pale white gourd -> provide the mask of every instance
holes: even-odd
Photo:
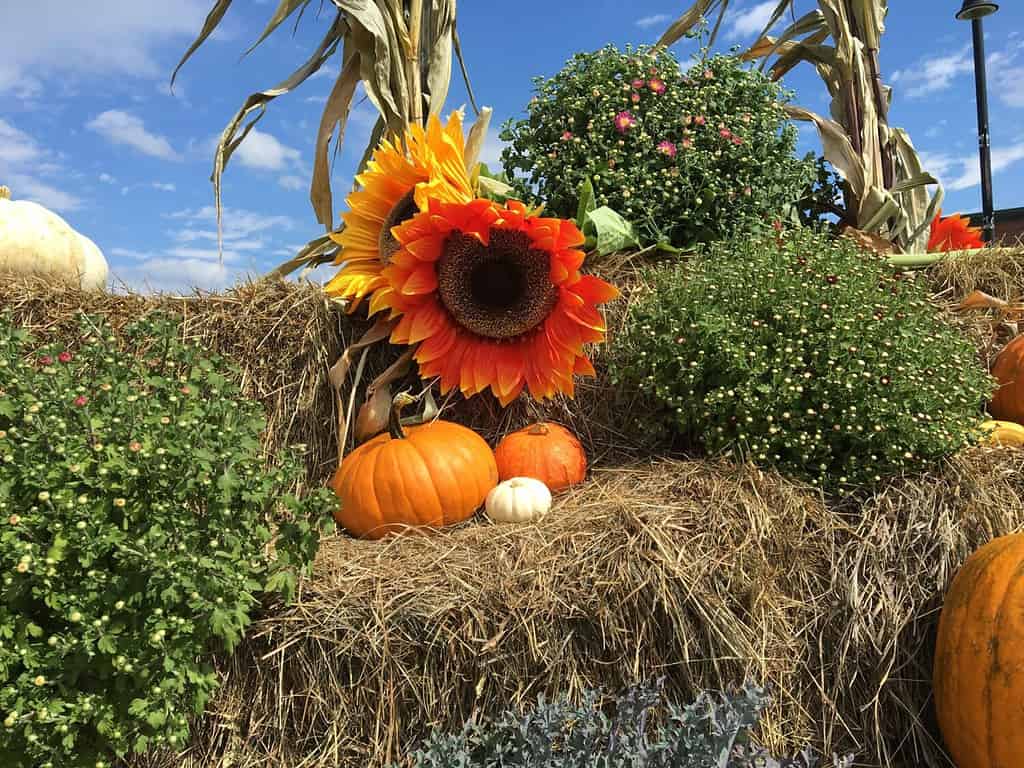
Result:
[[[514,477],[499,484],[489,492],[485,502],[485,510],[488,517],[497,522],[523,523],[540,520],[550,511],[552,500],[551,492],[544,483],[536,479],[523,477]]]
[[[10,199],[10,190],[0,185],[0,273],[4,272],[25,275],[42,275],[63,278],[74,281],[86,290],[101,289],[106,285],[108,270],[107,263],[100,250],[92,241],[76,232],[63,218],[41,205],[30,201]]]

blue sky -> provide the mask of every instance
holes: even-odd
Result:
[[[331,4],[312,3],[293,37],[290,23],[283,26],[248,57],[240,59],[274,9],[269,0],[235,0],[221,31],[184,67],[172,95],[167,88],[172,68],[200,27],[212,0],[141,3],[136,0],[0,0],[0,184],[11,186],[15,198],[34,199],[60,212],[72,225],[97,242],[109,260],[113,277],[137,289],[222,288],[244,273],[263,273],[292,255],[298,247],[320,233],[307,198],[315,131],[332,79],[328,71],[276,101],[233,159],[225,176],[225,262],[218,264],[209,174],[217,135],[248,94],[276,83],[308,57],[332,17]],[[523,0],[510,4],[463,0],[458,11],[461,36],[477,100],[495,109],[484,157],[493,163],[501,149],[496,134],[505,118],[518,116],[531,95],[531,77],[553,75],[573,52],[614,44],[651,42],[688,3],[659,0]],[[970,25],[953,19],[960,0],[902,0],[892,4],[881,54],[884,77],[895,88],[892,123],[905,127],[947,189],[946,213],[980,209]],[[1024,7],[1007,1],[987,25],[996,208],[1024,206],[1024,34]],[[365,100],[355,113],[334,172],[336,208],[348,187],[375,115]],[[719,48],[751,42],[774,2],[736,2]],[[802,67],[786,78],[797,103],[819,112],[827,111],[826,90],[811,67]],[[465,104],[465,93],[456,70],[448,107]],[[811,130],[801,131],[801,152],[819,147]],[[675,48],[682,60],[694,51],[686,40]],[[810,6],[809,0],[798,0],[798,12]]]

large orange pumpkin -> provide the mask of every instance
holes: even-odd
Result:
[[[493,452],[485,441],[470,429],[454,423],[439,420],[428,424],[403,428],[400,422],[400,408],[411,400],[399,394],[392,409],[389,430],[358,447],[342,460],[330,484],[342,502],[334,515],[336,521],[355,536],[375,539],[413,527],[441,527],[467,519],[482,505],[488,493],[498,482],[497,469]]]
[[[991,371],[999,386],[993,396],[989,406],[989,412],[994,419],[1024,424],[1024,333],[1011,340],[997,356]]]
[[[996,538],[971,555],[954,579],[946,596],[939,623],[934,670],[934,696],[938,721],[947,747],[958,768],[1019,768],[1024,765],[1024,533]]]
[[[495,451],[499,475],[502,481],[517,477],[526,477],[540,480],[553,492],[581,482],[585,479],[587,464],[585,451],[577,438],[565,428],[557,424],[541,422],[508,435],[499,443]]]

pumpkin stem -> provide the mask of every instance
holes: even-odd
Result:
[[[534,435],[546,435],[550,432],[547,426],[544,422],[538,422],[530,427],[529,434]]]
[[[7,200],[11,199],[11,193],[10,188],[6,186],[0,185],[0,200]]]
[[[417,401],[407,392],[400,392],[392,399],[392,406],[389,418],[389,430],[390,434],[393,439],[404,439],[406,435],[401,424],[401,411],[407,406]]]

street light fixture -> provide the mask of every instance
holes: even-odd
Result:
[[[994,238],[994,216],[992,192],[990,145],[984,42],[982,19],[996,12],[999,8],[997,3],[984,0],[964,0],[962,7],[956,15],[957,20],[970,20],[972,25],[978,128],[983,214],[982,232],[985,243],[991,243]]]

